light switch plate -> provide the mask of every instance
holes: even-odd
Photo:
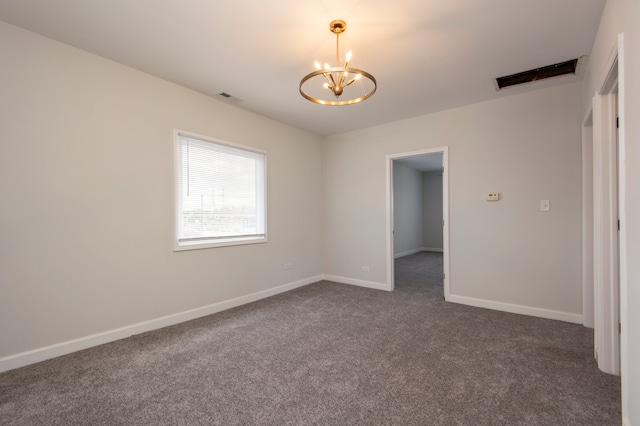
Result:
[[[540,205],[540,210],[543,211],[549,211],[550,209],[550,201],[548,200],[541,200]]]
[[[498,201],[500,198],[500,194],[497,192],[490,192],[486,194],[486,201]]]

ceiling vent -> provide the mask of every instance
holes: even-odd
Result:
[[[506,76],[495,78],[496,90],[500,90],[509,87],[533,82],[555,77],[571,74],[577,75],[582,67],[580,66],[584,56],[582,57],[559,63],[530,70]]]
[[[225,101],[226,101],[230,103],[237,103],[241,101],[242,100],[238,98],[225,92],[222,92],[217,95]]]

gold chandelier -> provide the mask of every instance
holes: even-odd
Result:
[[[305,98],[318,104],[335,106],[348,105],[360,102],[372,96],[377,88],[377,83],[375,78],[367,72],[356,68],[349,68],[352,52],[347,52],[344,66],[340,66],[339,51],[339,35],[346,30],[346,23],[341,20],[335,20],[330,23],[330,31],[336,34],[336,66],[332,67],[326,62],[323,67],[317,60],[314,65],[316,70],[305,76],[301,81],[299,87],[300,94]]]

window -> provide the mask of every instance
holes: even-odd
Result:
[[[266,152],[174,130],[175,162],[176,207],[174,251],[243,244],[266,242],[266,204],[265,200],[266,174]]]

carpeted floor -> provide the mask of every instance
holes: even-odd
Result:
[[[396,290],[392,293],[327,282],[321,282],[229,311],[104,345],[5,373],[0,375],[0,424],[7,425],[620,425],[620,378],[599,372],[592,355],[593,332],[583,326],[447,303],[442,300],[441,254],[419,253],[396,260]]]

